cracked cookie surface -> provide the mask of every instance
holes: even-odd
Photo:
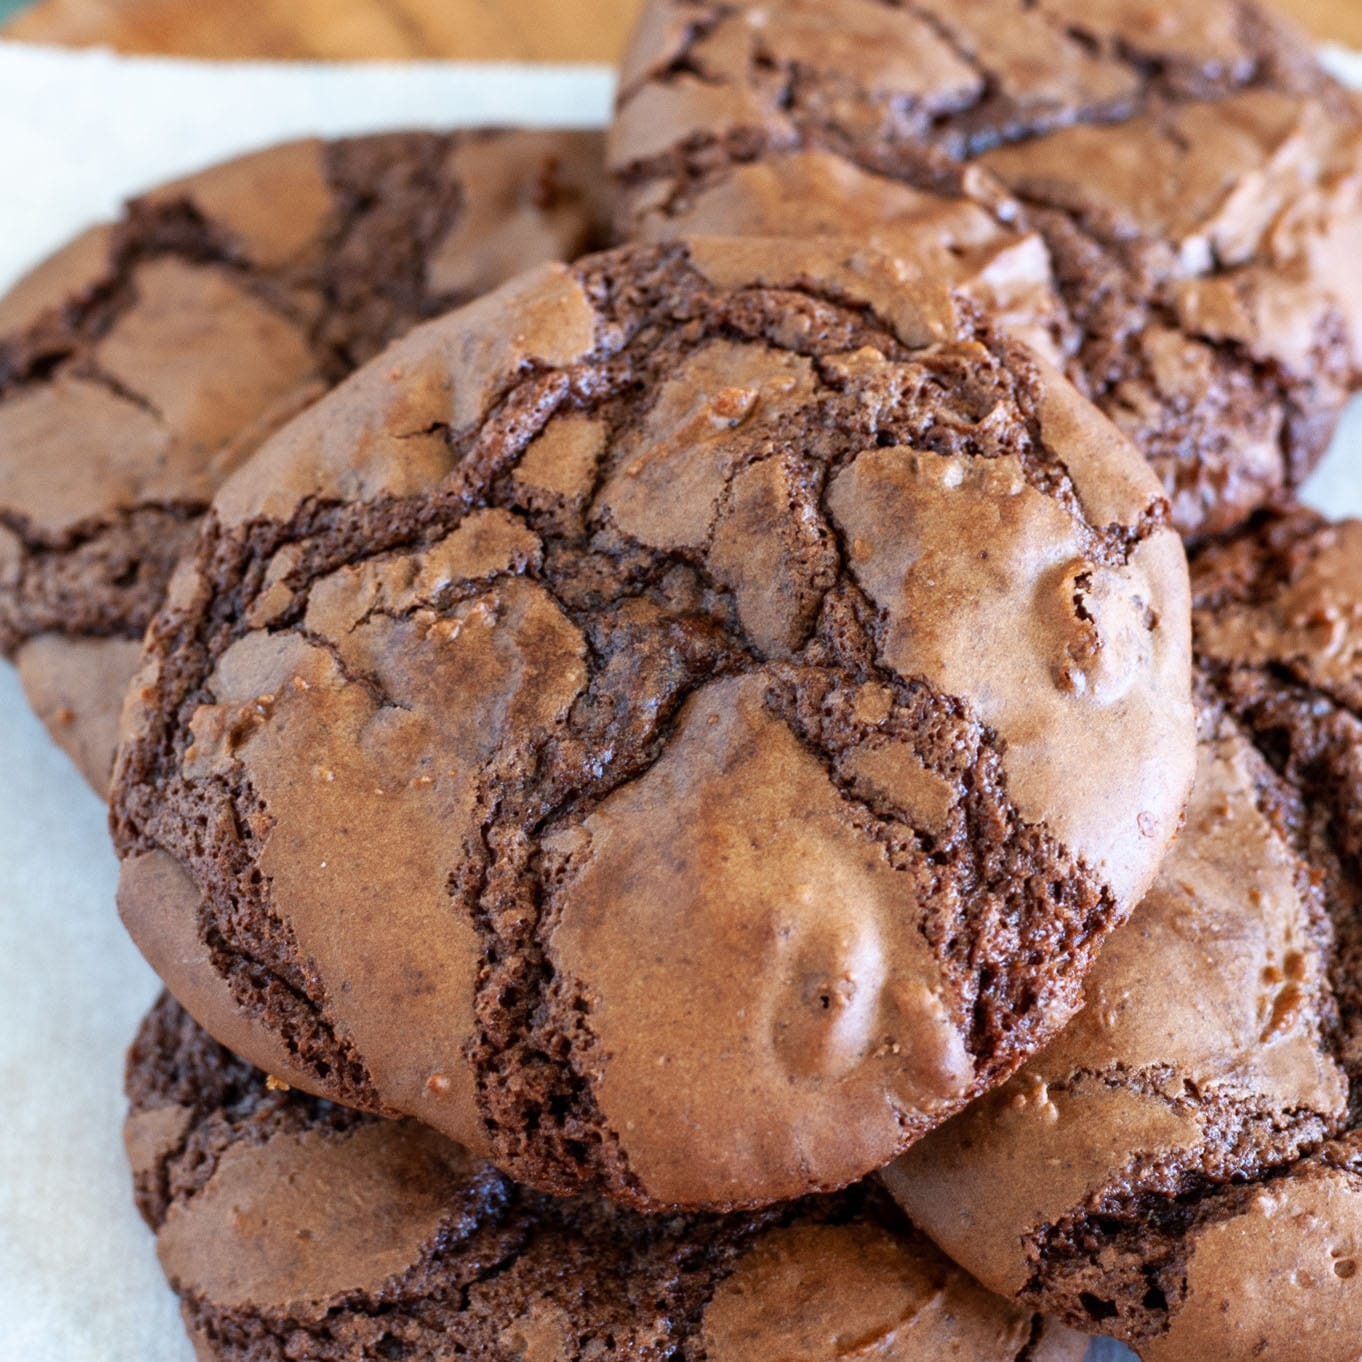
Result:
[[[403,133],[342,141],[290,143],[233,161],[143,195],[114,224],[96,227],[43,264],[0,300],[0,650],[16,662],[34,709],[97,790],[107,787],[121,700],[140,653],[140,638],[215,489],[277,428],[412,324],[469,299],[543,260],[572,258],[605,240],[600,137],[589,133]]]
[[[1152,893],[1112,939],[1089,978],[1087,1007],[1058,1041],[1004,1086],[923,1142],[884,1176],[899,1200],[944,1249],[994,1289],[1085,1327],[1126,1337],[1146,1359],[1295,1357],[1352,1362],[1362,1324],[1362,1292],[1353,1280],[1362,1254],[1362,1105],[1362,878],[1359,874],[1362,726],[1362,523],[1327,524],[1309,511],[1279,513],[1193,558],[1195,642],[1202,709],[1201,764],[1185,827]]]
[[[168,997],[146,1019],[129,1056],[126,1139],[139,1208],[157,1234],[158,1253],[202,1362],[264,1362],[304,1356],[317,1362],[433,1362],[456,1354],[493,1362],[826,1362],[872,1355],[893,1362],[1081,1362],[1088,1340],[985,1293],[911,1230],[882,1192],[869,1185],[752,1214],[646,1217],[590,1198],[556,1199],[522,1188],[426,1127],[364,1116],[278,1087],[207,1037]]]
[[[650,240],[703,231],[786,236],[841,232],[899,254],[928,278],[949,278],[1031,343],[1043,347],[1139,446],[1165,484],[1179,531],[1190,537],[1227,531],[1301,481],[1325,451],[1344,402],[1362,381],[1362,125],[1356,105],[1318,66],[1305,40],[1247,0],[1159,7],[1137,0],[651,0],[626,59],[610,152],[624,234]]]
[[[994,337],[943,289],[911,287],[888,259],[817,242],[771,254],[764,242],[715,240],[615,252],[535,273],[411,335],[287,428],[223,489],[155,624],[126,713],[113,799],[124,921],[174,993],[220,1040],[298,1086],[358,1107],[417,1117],[541,1190],[596,1189],[641,1207],[737,1208],[848,1186],[1010,1073],[1073,1013],[1092,954],[1147,889],[1181,816],[1194,762],[1186,562],[1155,478],[1117,431],[1023,347]]]

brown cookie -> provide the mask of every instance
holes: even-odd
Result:
[[[1178,528],[1187,536],[1226,531],[1300,482],[1324,452],[1346,398],[1362,381],[1362,127],[1357,105],[1320,69],[1300,36],[1249,0],[1211,0],[1184,6],[1128,0],[650,0],[626,61],[610,152],[625,234],[653,241],[697,232],[850,233],[903,256],[929,277],[948,278],[1054,358],[1147,455],[1167,488]]]
[[[157,1234],[157,1249],[202,1362],[257,1362],[293,1356],[323,1362],[434,1362],[455,1356],[493,1362],[828,1362],[874,1357],[889,1362],[1082,1362],[1087,1339],[989,1296],[912,1231],[882,1192],[868,1185],[754,1214],[648,1217],[585,1198],[557,1199],[518,1186],[439,1135],[413,1122],[384,1122],[268,1085],[266,1077],[218,1046],[165,996],[145,1021],[129,1057],[127,1142],[139,1207]]]
[[[889,261],[831,241],[771,252],[769,242],[710,241],[635,248],[539,271],[411,335],[275,438],[223,491],[156,624],[126,717],[114,797],[124,921],[172,990],[220,1040],[303,1087],[362,1108],[416,1116],[541,1190],[601,1189],[638,1206],[731,1209],[847,1186],[1010,1073],[1070,1016],[1093,951],[1147,889],[1181,816],[1194,765],[1185,558],[1155,480],[1128,442],[1053,371],[977,326],[942,290],[908,288]],[[274,1038],[266,1054],[238,1035],[245,1018]]]
[[[140,638],[215,489],[268,435],[407,327],[547,259],[569,259],[603,240],[600,139],[596,134],[511,132],[396,135],[284,145],[217,167],[134,200],[121,220],[80,237],[0,298],[0,651],[15,660],[34,708],[97,790],[108,785],[119,705],[140,653]]]
[[[1354,1362],[1362,1333],[1362,1105],[1362,866],[1362,521],[1328,525],[1308,511],[1282,513],[1193,560],[1196,652],[1203,679],[1201,762],[1187,823],[1154,890],[1108,946],[1089,978],[1087,1008],[1054,1045],[1007,1084],[921,1144],[885,1175],[892,1192],[943,1248],[997,1291],[1090,1328],[1127,1338],[1149,1362],[1275,1358]]]

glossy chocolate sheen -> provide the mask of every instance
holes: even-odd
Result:
[[[282,1089],[220,1048],[166,997],[150,1014],[129,1057],[127,1143],[139,1207],[157,1233],[157,1249],[202,1362],[264,1362],[288,1356],[340,1362],[379,1358],[431,1362],[457,1355],[485,1362],[815,1362],[875,1358],[890,1362],[1081,1362],[1087,1340],[985,1293],[915,1234],[882,1194],[866,1186],[752,1215],[650,1218],[584,1198],[558,1200],[519,1187],[424,1126],[364,1117]]]
[[[786,236],[843,233],[893,252],[927,277],[945,279],[1058,363],[1135,441],[1166,485],[1178,528],[1189,537],[1227,531],[1301,481],[1325,450],[1343,403],[1362,380],[1362,126],[1356,103],[1321,70],[1304,38],[1251,0],[1212,0],[1183,6],[1123,0],[649,0],[626,60],[610,149],[623,234],[653,241],[704,231]]]
[[[1362,728],[1362,523],[1327,524],[1309,512],[1291,510],[1199,554],[1193,561],[1195,645],[1201,677],[1202,741],[1199,773],[1186,825],[1153,891],[1105,950],[1088,981],[1088,1005],[1062,1037],[1007,1084],[915,1148],[884,1175],[895,1196],[944,1249],[996,1290],[1081,1325],[1125,1337],[1151,1362],[1206,1356],[1235,1361],[1269,1357],[1354,1362],[1362,1329],[1362,1156],[1357,1085],[1362,1076],[1362,877],[1359,873]]]
[[[1094,950],[1146,890],[1180,819],[1194,761],[1185,560],[1155,480],[1128,442],[1041,360],[977,327],[951,294],[851,245],[705,240],[684,246],[633,248],[534,273],[405,339],[271,441],[220,493],[197,549],[176,576],[127,707],[115,798],[123,919],[172,990],[213,1033],[299,1086],[372,1110],[413,1115],[545,1191],[597,1188],[640,1207],[737,1208],[845,1186],[880,1166],[1010,1071],[1069,1018]]]
[[[138,658],[140,638],[215,489],[274,431],[403,330],[542,261],[572,258],[605,238],[600,137],[589,133],[492,132],[444,135],[404,133],[330,143],[309,141],[274,147],[155,190],[130,204],[118,223],[94,228],[36,269],[0,301],[0,650],[15,660],[34,709],[97,790],[107,788],[121,700]]]

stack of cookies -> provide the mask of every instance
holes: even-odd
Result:
[[[136,1192],[201,1362],[851,1362],[1078,1362],[1094,1333],[1125,1339],[1146,1362],[1357,1362],[1362,1332],[1362,522],[1332,523],[1293,501],[1362,378],[1362,111],[1276,18],[1249,0],[650,0],[627,58],[610,133],[421,133],[279,147],[160,189],[62,250],[0,302],[0,638],[43,722],[111,805],[122,920],[167,987],[130,1050],[127,1142]]]

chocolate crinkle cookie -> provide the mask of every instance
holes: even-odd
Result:
[[[34,709],[98,791],[107,788],[120,704],[138,657],[142,634],[216,487],[277,428],[408,327],[547,259],[568,259],[602,243],[606,229],[600,136],[589,133],[480,132],[442,135],[414,132],[327,143],[308,141],[276,147],[163,187],[132,202],[120,220],[82,235],[0,299],[0,652],[16,661]]]
[[[518,1186],[427,1127],[367,1117],[281,1088],[210,1040],[169,998],[162,998],[144,1023],[129,1058],[127,1142],[139,1208],[155,1231],[161,1263],[176,1292],[200,1362],[433,1362],[457,1356],[492,1362],[830,1362],[872,1357],[896,1362],[1082,1362],[1087,1339],[986,1293],[913,1232],[882,1191],[869,1184],[753,1214],[646,1217],[591,1198],[555,1199]]]
[[[1109,944],[1089,979],[1087,1008],[1055,1044],[1003,1087],[915,1148],[885,1175],[889,1187],[926,1232],[988,1286],[1018,1301],[1130,1341],[1148,1362],[1311,1358],[1315,1362],[1355,1362],[1362,1330],[1362,756],[1362,522],[1326,523],[1309,511],[1277,513],[1194,559],[1195,632],[1202,714],[1201,766],[1186,826],[1153,892]]]
[[[650,0],[626,61],[610,148],[624,233],[652,241],[695,232],[846,233],[880,244],[931,277],[952,278],[1028,340],[1045,348],[1148,457],[1167,488],[1177,526],[1188,537],[1227,531],[1301,481],[1325,450],[1347,395],[1362,384],[1362,127],[1357,104],[1321,70],[1303,37],[1250,0],[1209,0],[1178,6],[1133,0]]]
[[[278,435],[222,490],[155,623],[126,712],[113,798],[123,920],[175,995],[223,1042],[296,1086],[368,1111],[415,1116],[541,1191],[597,1190],[641,1208],[737,1209],[850,1185],[1005,1077],[1073,1015],[1095,950],[1145,893],[1180,820],[1196,761],[1186,560],[1156,480],[1126,440],[1059,376],[941,289],[912,285],[892,261],[848,244],[709,240],[615,252],[533,272],[469,308],[418,329]]]

